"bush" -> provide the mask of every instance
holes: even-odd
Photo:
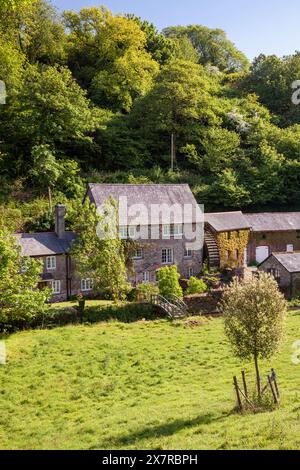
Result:
[[[34,318],[25,322],[11,322],[8,324],[0,323],[0,332],[5,333],[11,333],[20,330],[39,328],[52,328],[64,326],[70,324],[86,323],[90,324],[114,320],[126,323],[130,323],[144,319],[151,320],[157,318],[153,311],[153,307],[149,304],[127,303],[120,303],[107,306],[86,307],[81,317],[78,307],[54,308],[49,307],[45,312],[41,312]]]
[[[158,286],[160,295],[167,297],[173,295],[183,299],[183,291],[179,283],[180,276],[177,270],[176,266],[167,267],[161,268],[158,272]]]
[[[150,300],[151,296],[159,294],[159,289],[157,285],[152,283],[142,283],[137,286],[136,291],[136,300]]]
[[[200,294],[206,292],[208,289],[208,287],[204,281],[195,277],[191,277],[188,282],[188,287],[186,291],[186,295]]]

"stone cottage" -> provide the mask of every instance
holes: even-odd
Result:
[[[14,235],[21,248],[23,255],[42,260],[43,264],[43,271],[41,275],[41,280],[38,286],[39,288],[50,287],[52,291],[52,301],[57,302],[66,300],[72,295],[74,295],[82,291],[86,293],[92,290],[91,280],[79,280],[76,275],[74,263],[69,254],[72,242],[75,238],[75,232],[70,232],[65,230],[65,218],[66,210],[65,206],[58,204],[55,209],[55,232],[19,233]]]
[[[130,282],[134,285],[144,282],[157,282],[157,271],[164,266],[176,265],[181,276],[187,278],[201,273],[202,267],[204,228],[203,215],[188,185],[182,184],[135,185],[131,184],[89,184],[85,197],[100,210],[110,198],[116,201],[119,212],[119,234],[122,239],[133,239],[137,246],[134,256],[134,273],[129,275]]]
[[[269,256],[259,267],[259,271],[266,272],[274,276],[278,283],[281,289],[285,294],[289,296],[293,296],[300,295],[300,252],[288,253],[274,253]]]

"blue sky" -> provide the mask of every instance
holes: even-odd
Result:
[[[159,29],[173,25],[202,24],[212,28],[218,27],[224,29],[230,38],[236,45],[241,50],[251,59],[260,53],[283,55],[290,54],[300,49],[300,0],[180,0],[105,0],[101,1],[93,0],[52,0],[53,4],[61,10],[68,9],[78,10],[82,7],[103,4],[115,13],[134,13],[154,23]]]

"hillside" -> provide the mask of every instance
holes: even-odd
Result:
[[[1,224],[13,230],[50,230],[53,222],[48,197],[52,195],[53,202],[66,202],[71,209],[81,198],[87,181],[136,183],[181,182],[190,184],[197,199],[207,210],[242,209],[250,210],[299,208],[300,156],[300,107],[292,102],[292,83],[300,78],[300,53],[285,57],[259,55],[251,64],[221,29],[210,29],[200,24],[185,26],[171,26],[161,32],[145,19],[129,14],[115,15],[104,7],[91,7],[76,11],[57,12],[49,0],[18,0],[12,10],[12,1],[0,2],[0,202]],[[174,167],[171,172],[171,137],[174,142]]]
[[[8,365],[0,367],[0,382],[5,385],[0,394],[0,449],[7,449],[200,449],[300,449],[300,427],[299,366],[293,365],[291,359],[292,345],[299,336],[300,317],[298,313],[291,313],[288,319],[287,337],[283,351],[268,364],[263,364],[262,371],[265,377],[272,365],[277,370],[283,403],[280,410],[256,415],[239,416],[235,413],[232,377],[243,368],[233,357],[224,336],[222,319],[200,319],[199,326],[191,326],[184,321],[172,323],[167,321],[141,322],[126,324],[115,322],[103,323],[93,326],[75,326],[51,330],[27,331],[12,335],[7,339]],[[249,378],[254,378],[252,364],[245,367]]]

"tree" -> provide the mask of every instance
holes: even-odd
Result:
[[[169,62],[174,55],[175,47],[174,41],[169,39],[163,34],[158,32],[158,31],[154,24],[147,21],[143,21],[142,19],[131,14],[127,14],[126,18],[133,20],[138,24],[141,30],[145,33],[146,37],[146,48],[147,52],[151,54],[152,58],[160,64],[164,65]]]
[[[82,207],[78,207],[78,216],[74,224],[73,228],[78,235],[72,249],[72,254],[76,263],[76,269],[82,278],[92,278],[94,282],[94,287],[95,291],[109,296],[114,300],[124,300],[125,296],[129,289],[125,263],[124,246],[118,235],[117,224],[117,213],[115,201],[107,201],[103,209],[103,214],[98,214],[95,206],[86,202]]]
[[[278,351],[283,339],[284,320],[287,312],[287,306],[283,294],[280,293],[277,283],[273,277],[264,273],[260,273],[260,277],[249,280],[240,281],[236,278],[230,286],[225,291],[222,307],[225,319],[225,332],[233,348],[235,354],[242,360],[248,360],[253,359],[255,364],[258,396],[260,399],[261,393],[261,381],[259,367],[259,359],[268,359]]]
[[[91,97],[97,104],[115,111],[128,112],[135,99],[143,95],[149,90],[153,78],[158,71],[159,66],[146,49],[146,35],[135,20],[119,16],[115,16],[105,8],[84,8],[78,13],[68,11],[64,13],[65,23],[70,32],[68,39],[69,66],[77,79],[90,93]]]
[[[0,135],[5,143],[5,147],[12,151],[16,156],[10,160],[16,171],[16,160],[21,168],[22,173],[26,174],[32,164],[31,151],[34,146],[48,144],[55,148],[57,152],[74,157],[74,153],[80,145],[83,154],[85,145],[90,150],[93,144],[93,136],[97,128],[101,127],[102,117],[101,111],[94,108],[86,97],[86,94],[75,81],[67,68],[62,68],[46,66],[31,66],[25,70],[22,86],[13,107],[6,111],[11,119],[5,119],[0,130]]]
[[[251,66],[249,73],[242,82],[243,88],[248,91],[256,93],[259,97],[261,102],[274,114],[278,117],[277,121],[283,126],[287,126],[298,123],[300,119],[300,107],[292,103],[292,83],[300,78],[300,53],[296,52],[294,55],[281,58],[275,55],[267,56],[262,54],[255,58]]]
[[[237,49],[233,43],[228,39],[225,32],[220,29],[213,29],[200,25],[192,25],[185,27],[181,26],[171,27],[164,29],[163,32],[168,38],[176,38],[185,37],[189,38],[193,46],[199,54],[199,62],[203,65],[210,64],[217,67],[223,71],[230,72],[243,70],[248,68],[249,64],[245,55]]]
[[[151,88],[154,76],[158,73],[159,67],[157,63],[149,59],[148,52],[131,49],[121,57],[116,59],[107,70],[103,70],[97,73],[92,80],[91,89],[91,99],[100,106],[105,106],[115,111],[129,112],[135,100],[145,95]]]
[[[42,267],[41,262],[35,260],[21,255],[21,250],[13,236],[8,233],[5,229],[1,229],[0,234],[0,323],[7,325],[21,324],[28,323],[34,319],[36,315],[44,312],[46,308],[45,303],[49,300],[50,294],[50,289],[38,290],[37,285],[40,280],[40,275],[42,271]]]
[[[172,295],[176,295],[177,297],[182,298],[183,296],[183,292],[181,287],[179,283],[180,275],[177,270],[177,266],[167,266],[162,268],[158,272],[158,282],[159,292],[161,296],[167,297]]]

